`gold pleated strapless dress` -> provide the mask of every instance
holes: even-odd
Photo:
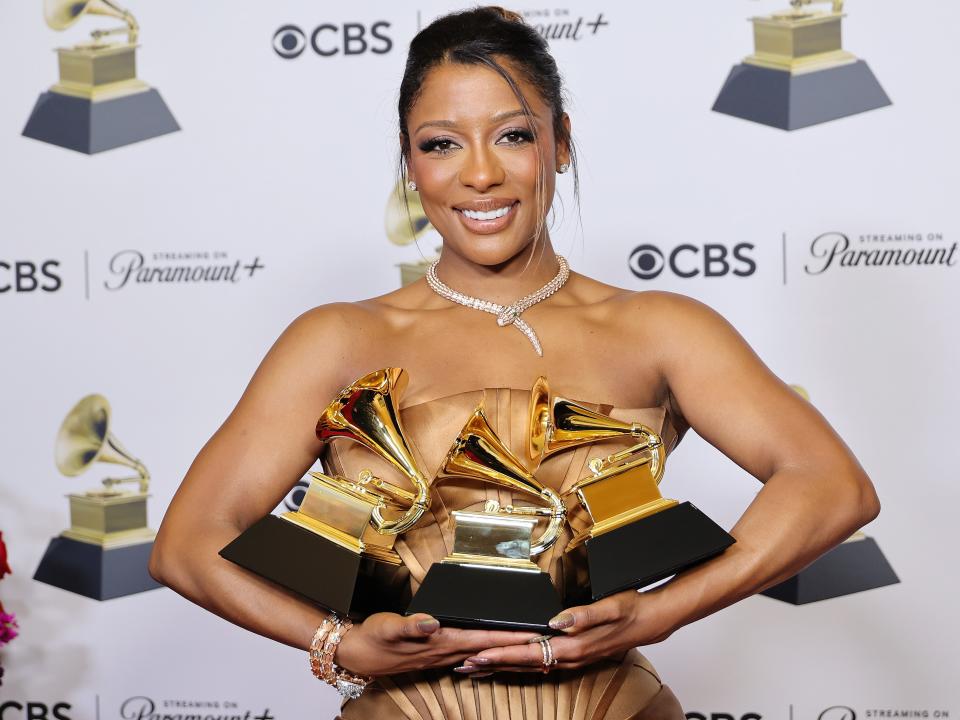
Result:
[[[476,720],[685,720],[682,707],[645,657],[632,649],[619,661],[602,661],[577,671],[554,671],[548,674],[500,672],[477,680],[443,668],[379,677],[360,698],[343,703],[341,719]],[[481,399],[489,421],[504,443],[520,458],[526,459],[529,390],[486,388],[438,398],[399,409],[401,418],[416,459],[427,477],[433,477],[463,424]],[[433,487],[431,509],[414,529],[399,536],[395,548],[410,571],[412,588],[415,592],[430,566],[442,560],[452,549],[451,510],[481,510],[488,498],[506,504],[538,504],[531,497],[472,481],[447,480]],[[535,475],[542,484],[563,493],[589,472],[588,462],[633,444],[629,437],[586,445],[545,459]],[[326,472],[352,478],[364,467],[385,478],[395,473],[384,460],[359,444],[338,438],[327,443],[321,462]],[[665,447],[672,450],[680,436],[667,408],[623,408],[582,401],[588,407],[622,420],[640,422],[661,434]],[[572,535],[589,524],[589,516],[574,502],[567,527],[552,548],[535,559],[560,588],[563,584],[561,554]]]

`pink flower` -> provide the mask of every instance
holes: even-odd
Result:
[[[0,646],[7,644],[18,636],[18,625],[14,613],[0,613]]]
[[[7,549],[2,536],[2,531],[0,531],[0,580],[7,574],[13,573],[8,564],[7,557]]]

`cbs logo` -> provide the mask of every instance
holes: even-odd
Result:
[[[629,270],[637,277],[643,280],[650,280],[656,278],[667,268],[675,275],[681,278],[692,278],[702,274],[705,277],[721,277],[731,274],[740,277],[747,277],[754,274],[757,268],[756,261],[750,256],[755,247],[752,243],[739,243],[731,249],[724,245],[711,243],[700,246],[686,243],[677,246],[666,254],[656,246],[651,244],[638,245],[629,255]]]
[[[300,507],[305,497],[307,490],[310,485],[309,481],[305,479],[301,479],[296,484],[288,493],[282,502],[288,511],[297,511]]]
[[[376,21],[368,27],[362,23],[350,22],[340,25],[329,23],[320,24],[307,36],[299,26],[290,24],[280,27],[274,34],[272,44],[276,54],[285,59],[293,59],[301,55],[309,45],[315,53],[323,57],[331,57],[342,53],[346,56],[359,55],[369,52],[376,54],[386,54],[393,48],[393,41],[385,32],[391,25],[386,21]]]
[[[72,709],[70,704],[63,702],[56,703],[52,707],[40,702],[30,702],[22,703],[14,701],[8,701],[0,704],[0,720],[71,720],[71,716],[66,712]]]
[[[59,290],[62,285],[62,279],[56,271],[60,264],[58,260],[47,260],[37,263],[30,261],[9,261],[0,260],[0,294],[9,292],[26,293],[37,291],[52,292]]]

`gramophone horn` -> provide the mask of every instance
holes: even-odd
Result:
[[[405,514],[394,520],[384,520],[380,506],[373,511],[373,522],[381,534],[399,534],[414,526],[429,506],[430,498],[427,480],[417,465],[404,433],[398,410],[399,397],[407,385],[407,376],[404,370],[397,368],[386,368],[363,376],[342,390],[320,416],[316,429],[317,438],[324,440],[335,437],[344,437],[360,444],[382,456],[407,477],[414,486],[413,502]]]
[[[531,459],[536,460],[538,465],[543,459],[561,451],[581,445],[624,436],[634,437],[643,441],[628,449],[616,454],[616,458],[644,450],[648,450],[652,453],[651,470],[658,479],[662,474],[664,463],[662,441],[657,433],[640,423],[626,422],[598,412],[572,400],[557,396],[551,399],[546,377],[540,376],[534,384],[530,400],[530,430],[528,436],[528,451]]]
[[[549,516],[549,520],[546,528],[536,542],[531,544],[530,555],[536,556],[555,544],[566,517],[566,507],[561,497],[552,489],[544,487],[522,464],[494,432],[485,415],[481,404],[474,411],[464,426],[447,455],[433,482],[453,477],[464,477],[526,493],[540,498],[548,506],[543,508],[507,508],[508,513]]]
[[[106,398],[98,394],[92,394],[83,398],[69,411],[58,432],[55,444],[55,462],[61,473],[68,476],[76,476],[87,470],[92,463],[103,462],[124,465],[135,470],[142,479],[149,480],[149,473],[141,462],[125,449],[110,431],[111,408]]]
[[[388,239],[394,244],[404,246],[412,243],[429,230],[431,226],[422,206],[419,193],[407,190],[401,182],[389,196],[385,212],[385,226]]]
[[[129,43],[135,43],[138,31],[138,25],[130,12],[122,8],[111,0],[44,0],[44,15],[48,26],[55,30],[60,31],[67,29],[84,15],[98,15],[112,17],[122,20],[128,25]]]

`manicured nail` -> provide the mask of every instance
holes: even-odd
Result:
[[[435,619],[425,619],[417,622],[417,626],[420,631],[427,633],[431,633],[439,629],[439,622]]]
[[[553,629],[559,630],[568,628],[574,626],[575,619],[573,615],[569,613],[561,613],[549,621],[549,626]]]
[[[545,640],[551,640],[553,636],[545,635],[540,635],[542,636],[537,636],[527,641],[529,645],[530,644],[538,643]]]
[[[466,665],[453,668],[454,672],[462,673],[465,674],[472,673],[480,669],[478,667],[470,665]]]
[[[481,656],[475,656],[467,658],[466,662],[471,663],[477,665],[483,665],[491,663],[491,659]]]

